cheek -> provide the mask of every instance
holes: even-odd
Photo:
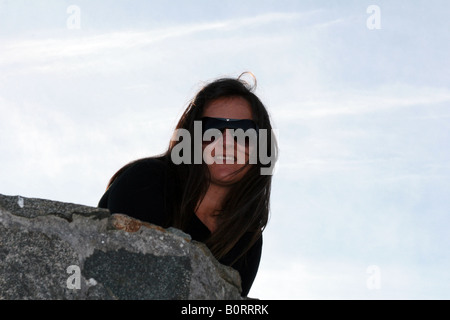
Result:
[[[246,159],[248,159],[249,153],[251,150],[251,149],[248,145],[244,145],[236,144],[236,148],[235,149],[237,154],[245,155]]]

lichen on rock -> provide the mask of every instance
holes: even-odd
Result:
[[[237,271],[218,262],[204,244],[191,240],[190,236],[174,228],[165,229],[118,213],[111,214],[108,210],[76,204],[16,196],[0,195],[0,299],[241,299],[240,277]]]

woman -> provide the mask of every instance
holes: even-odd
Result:
[[[268,220],[272,175],[261,174],[263,169],[274,165],[258,160],[252,164],[249,160],[250,152],[261,143],[261,138],[256,146],[250,145],[248,138],[244,143],[235,143],[232,129],[252,129],[257,132],[263,129],[272,132],[269,116],[264,106],[245,81],[239,79],[226,78],[217,80],[203,87],[190,103],[176,126],[176,132],[183,130],[194,137],[198,124],[203,124],[203,134],[207,128],[219,130],[222,135],[220,139],[206,139],[202,141],[201,147],[203,151],[215,144],[208,154],[214,161],[194,162],[195,144],[192,139],[190,143],[190,150],[183,150],[184,156],[188,155],[192,161],[174,161],[174,157],[181,156],[175,150],[183,140],[172,139],[166,152],[159,156],[137,160],[121,168],[111,179],[106,192],[99,202],[99,207],[107,208],[113,213],[123,213],[138,219],[165,227],[173,226],[191,235],[192,239],[205,243],[220,262],[237,270],[240,274],[242,282],[242,296],[247,296],[258,270],[262,246],[262,233]],[[274,159],[277,150],[275,140],[270,133],[263,142],[269,146],[269,155]],[[234,161],[243,154],[245,162]]]

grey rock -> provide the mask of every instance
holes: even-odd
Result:
[[[174,228],[166,229],[134,219],[119,213],[110,214],[109,210],[75,204],[16,196],[0,195],[0,299],[183,299],[241,299],[240,277],[237,271],[218,262],[204,244],[192,240],[190,236]]]

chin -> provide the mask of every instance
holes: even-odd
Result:
[[[237,171],[243,167],[243,165],[237,165],[215,164],[212,165],[208,166],[211,178],[211,182],[215,184],[227,186],[225,185],[231,185],[241,180],[242,178],[249,169],[242,170],[236,174],[232,174]]]

